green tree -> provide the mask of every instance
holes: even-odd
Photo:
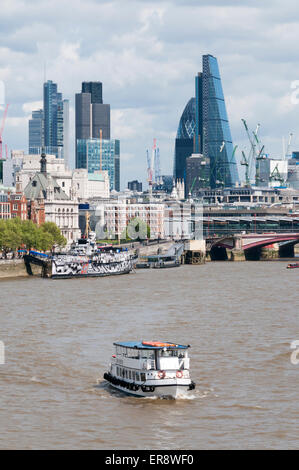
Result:
[[[4,251],[5,257],[7,252],[11,251],[15,252],[20,245],[22,241],[20,226],[19,222],[15,219],[11,219],[7,220],[1,220],[0,227],[0,250]]]
[[[40,226],[41,230],[51,236],[52,238],[53,244],[52,242],[52,247],[55,245],[61,246],[65,246],[67,242],[67,241],[63,235],[62,235],[60,230],[56,224],[52,222],[46,222]]]
[[[34,249],[45,251],[50,250],[55,245],[64,246],[67,242],[65,238],[62,235],[59,228],[54,223],[50,222],[44,223],[40,228],[30,220],[23,221],[19,218],[13,218],[15,219],[0,220],[0,250],[5,252],[5,254],[10,251],[15,251],[22,246],[29,250]]]
[[[30,220],[24,220],[26,221],[22,221],[21,226],[22,240],[22,244],[29,250],[33,248],[36,248],[38,243],[38,227]]]
[[[37,250],[46,251],[50,250],[53,246],[55,244],[53,236],[49,233],[41,229],[39,229],[38,234],[38,238],[36,248]]]

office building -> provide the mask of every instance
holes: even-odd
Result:
[[[192,154],[186,161],[186,194],[191,196],[197,193],[198,190],[202,188],[206,188],[210,186],[210,161],[201,154]]]
[[[191,98],[186,105],[180,120],[176,137],[175,144],[174,172],[174,179],[186,179],[186,159],[193,153],[194,145],[194,140],[196,121],[196,107],[195,98]]]
[[[44,101],[44,146],[47,153],[56,155],[57,158],[62,158],[66,157],[66,161],[69,158],[68,153],[69,125],[69,104],[68,100],[63,100],[62,94],[58,92],[57,84],[49,80],[44,85],[44,93],[43,97]]]
[[[96,171],[108,171],[110,182],[110,189],[120,191],[120,144],[119,140],[112,140],[110,134],[110,104],[103,104],[103,91],[101,82],[82,82],[81,93],[76,93],[76,107],[75,111],[76,131],[76,168],[86,168],[90,174]]]
[[[110,190],[120,191],[120,144],[119,140],[113,140],[92,138],[88,139],[77,139],[77,161],[76,168],[86,168],[90,174],[96,171],[108,171],[110,183]]]
[[[41,154],[41,150],[44,145],[44,114],[42,109],[32,111],[32,116],[29,120],[29,154]]]
[[[102,82],[82,82],[82,89],[81,93],[77,93],[75,97],[75,128],[76,150],[76,167],[78,167],[77,156],[77,141],[81,139],[85,139],[100,138],[108,140],[110,139],[110,104],[103,104],[102,91]]]
[[[236,185],[239,181],[237,166],[233,150],[233,145],[227,113],[217,59],[211,55],[204,55],[203,60],[202,87],[201,85],[202,97],[202,115],[203,153],[204,157],[210,159],[210,185],[213,189],[218,186],[231,187]]]
[[[128,189],[132,191],[141,192],[142,192],[142,182],[139,182],[138,180],[128,181]]]

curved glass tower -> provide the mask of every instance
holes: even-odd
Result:
[[[194,139],[196,124],[196,105],[195,98],[191,98],[186,105],[179,122],[175,144],[174,169],[174,178],[185,179],[186,175],[186,159],[193,153]]]

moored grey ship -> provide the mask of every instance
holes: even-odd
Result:
[[[62,279],[78,277],[95,277],[117,275],[131,273],[133,266],[134,256],[126,249],[116,248],[109,245],[97,246],[94,235],[91,233],[89,238],[83,238],[74,243],[69,251],[65,253],[61,253],[50,256],[40,253],[31,251],[29,254],[24,256],[24,261],[30,275],[31,264],[36,264],[42,266],[42,277],[46,277],[54,279]]]

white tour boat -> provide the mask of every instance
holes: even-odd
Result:
[[[190,360],[188,356],[188,349],[190,345],[183,345],[166,342],[159,342],[155,341],[149,342],[143,341],[141,342],[118,342],[114,343],[115,349],[115,353],[112,357],[112,361],[109,367],[109,371],[104,374],[104,379],[108,381],[112,386],[122,391],[136,396],[149,397],[168,397],[177,398],[185,394],[189,391],[195,389],[195,383],[191,381],[189,372]]]

